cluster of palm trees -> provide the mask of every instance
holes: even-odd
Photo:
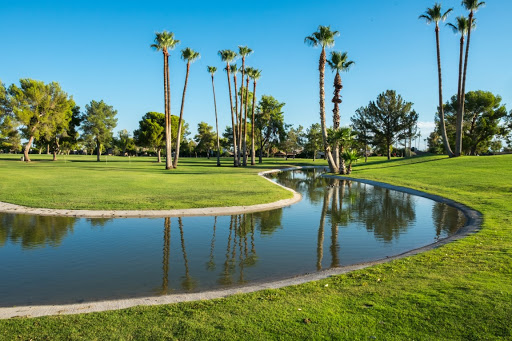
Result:
[[[159,51],[162,51],[164,58],[164,90],[165,112],[165,130],[166,152],[166,159],[165,168],[168,169],[177,168],[180,148],[185,97],[191,63],[200,58],[200,54],[187,47],[181,51],[181,57],[186,63],[186,75],[182,97],[181,107],[178,125],[175,154],[173,162],[171,163],[172,152],[171,139],[172,141],[171,124],[171,91],[169,75],[169,50],[172,50],[181,42],[175,38],[174,33],[163,30],[163,32],[157,32],[154,42],[151,47]]]
[[[249,79],[253,79],[253,94],[251,120],[251,148],[250,152],[251,158],[251,165],[255,165],[255,115],[256,84],[261,75],[261,71],[245,65],[245,58],[254,51],[246,46],[238,46],[238,53],[232,50],[220,50],[218,53],[222,61],[226,63],[225,70],[227,74],[231,115],[233,140],[234,166],[247,166],[248,155],[247,154],[247,122],[249,94]],[[217,69],[211,66],[206,67],[212,76],[212,86],[214,94],[214,102],[217,122],[217,115],[214,84],[214,74]],[[217,128],[217,166],[220,166],[220,150],[218,134],[218,126]],[[230,74],[232,75],[235,95],[235,104],[233,107],[233,99]],[[242,76],[240,88],[237,87],[237,75],[240,71]],[[242,66],[239,68],[234,62],[238,57],[242,57]],[[246,84],[244,88],[244,80]]]
[[[338,142],[335,142],[332,149],[329,137],[326,123],[325,108],[325,93],[324,84],[325,64],[328,63],[332,71],[337,73],[334,80],[334,96],[332,100],[334,104],[333,115],[333,135],[339,135],[340,127],[339,105],[341,102],[340,92],[342,87],[340,72],[347,71],[355,62],[349,61],[346,52],[339,52],[335,51],[331,52],[330,59],[327,61],[326,53],[326,49],[334,46],[336,37],[339,36],[339,32],[331,30],[330,26],[324,26],[320,25],[317,31],[305,38],[304,42],[309,45],[315,47],[321,47],[321,52],[319,61],[320,87],[320,116],[322,141],[324,147],[325,157],[328,161],[330,172],[346,174],[347,171],[344,164],[344,159],[341,154],[346,154],[346,156],[354,157],[353,153],[345,152]]]
[[[228,80],[233,137],[234,166],[247,166],[247,123],[249,92],[249,78],[253,80],[253,95],[251,119],[251,165],[255,165],[255,145],[254,141],[255,133],[254,129],[255,113],[255,100],[256,84],[261,75],[261,71],[245,65],[245,58],[254,51],[246,46],[238,46],[238,53],[231,50],[222,50],[218,52],[222,61],[226,63],[226,69]],[[174,33],[165,31],[157,32],[154,43],[150,46],[164,54],[164,86],[165,120],[166,162],[165,169],[177,168],[180,148],[185,98],[191,63],[200,58],[200,54],[188,47],[181,51],[181,57],[186,63],[186,73],[179,119],[174,160],[171,164],[172,147],[171,142],[171,96],[169,74],[169,51],[174,49],[181,42],[175,38]],[[217,111],[215,93],[214,78],[217,68],[213,66],[207,66],[207,71],[211,74],[214,103],[217,137],[217,166],[220,166],[220,146]],[[235,64],[229,64],[239,57],[243,58],[240,70]],[[236,76],[239,70],[242,74],[242,83],[238,89]],[[233,77],[235,96],[235,107],[233,101],[230,73]],[[243,85],[245,79],[246,86]]]
[[[427,8],[424,14],[419,16],[420,19],[425,19],[428,24],[435,23],[435,29],[437,53],[438,76],[439,88],[439,117],[441,133],[445,150],[449,157],[460,156],[462,152],[463,120],[465,97],[465,92],[467,69],[469,48],[471,35],[471,31],[475,28],[476,24],[474,13],[480,8],[485,5],[485,2],[476,0],[462,0],[461,4],[469,13],[468,17],[461,16],[457,17],[455,24],[448,24],[455,33],[461,34],[460,43],[460,47],[457,102],[458,102],[456,126],[456,136],[454,149],[452,150],[447,137],[444,114],[442,91],[442,78],[439,37],[439,22],[446,20],[449,13],[453,11],[453,7],[444,12],[441,10],[441,4],[437,3],[431,8]],[[464,44],[467,35],[467,42],[465,46],[465,56],[463,61]]]

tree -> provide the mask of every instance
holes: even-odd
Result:
[[[341,154],[343,154],[346,149],[352,146],[353,141],[355,136],[355,134],[350,127],[342,127],[337,130],[331,129],[328,130],[328,139],[330,144],[335,145],[340,147]],[[341,157],[339,168],[340,174],[347,174],[347,170],[345,164],[345,159]]]
[[[324,78],[326,58],[325,48],[334,46],[334,38],[339,35],[339,31],[332,31],[329,26],[321,26],[320,24],[317,31],[312,34],[312,35],[305,38],[305,43],[315,47],[320,46],[322,49],[319,61],[319,73],[320,105],[320,117],[323,141],[325,154],[329,164],[330,172],[335,173],[339,172],[337,168],[331,152],[331,148],[328,143],[327,138],[327,130],[325,114],[325,101]]]
[[[342,52],[332,51],[330,59],[327,62],[333,72],[335,71],[336,73],[334,81],[334,96],[332,100],[334,104],[333,115],[333,128],[336,132],[339,129],[340,123],[339,105],[342,101],[341,98],[340,93],[343,87],[340,72],[348,71],[354,63],[353,61],[349,61],[347,56],[347,52]],[[334,146],[334,153],[333,157],[337,167],[340,168],[340,152],[339,147],[336,143]]]
[[[165,148],[165,115],[161,113],[155,112],[147,112],[142,118],[139,122],[139,129],[134,131],[134,138],[137,145],[148,148],[154,148],[157,154],[157,162],[160,163],[161,161],[161,152],[162,148]]]
[[[410,153],[412,146],[412,138],[416,136],[417,130],[417,124],[419,116],[415,110],[411,110],[405,117],[403,122],[404,126],[404,129],[401,134],[401,137],[404,141],[404,152],[405,156],[409,155],[410,157]],[[409,141],[409,149],[407,149],[407,141]]]
[[[254,51],[246,46],[238,46],[239,50],[238,54],[242,59],[242,65],[241,69],[242,77],[242,86],[246,72],[245,63],[245,57],[251,54]],[[243,166],[247,166],[246,145],[246,119],[247,113],[245,110],[245,115],[243,127],[243,145],[242,149],[243,153]],[[240,139],[241,141],[242,127],[242,109],[244,101],[244,96],[243,98],[244,93],[242,92],[240,95],[240,116],[239,114],[240,120]],[[245,109],[247,109],[247,98],[245,104]],[[247,78],[247,85],[249,81],[248,76]],[[248,84],[246,87],[246,89],[248,88]]]
[[[310,126],[306,131],[306,136],[305,151],[312,154],[313,161],[317,160],[316,159],[316,152],[322,148],[322,138],[321,127],[319,123],[315,123]]]
[[[83,118],[82,129],[84,131],[84,135],[92,137],[96,143],[97,153],[97,161],[100,162],[101,148],[102,145],[108,142],[112,139],[112,130],[117,126],[117,118],[115,118],[117,111],[113,107],[108,105],[102,100],[98,102],[94,100],[85,106],[86,111]]]
[[[118,135],[117,138],[114,138],[114,146],[119,149],[120,154],[124,156],[128,153],[132,154],[133,153],[135,152],[135,143],[134,138],[132,138],[130,133],[125,129],[118,131]]]
[[[348,175],[350,175],[352,171],[352,163],[357,161],[359,158],[357,151],[353,150],[347,150],[342,153],[342,157],[346,164],[348,164],[348,167],[346,173]]]
[[[401,96],[396,94],[395,90],[389,90],[380,94],[375,102],[371,101],[365,111],[368,126],[374,137],[374,144],[385,144],[388,161],[391,157],[391,146],[401,137],[400,133],[404,130],[406,118],[412,107],[412,103],[404,101]]]
[[[226,62],[226,69],[228,82],[229,92],[230,106],[232,122],[233,143],[234,161],[234,166],[237,167],[238,165],[237,157],[236,156],[237,150],[236,135],[235,137],[236,128],[235,119],[233,109],[232,95],[230,77],[230,64],[237,56],[235,52],[230,50],[220,50],[218,53],[222,61]]]
[[[501,102],[502,100],[501,96],[492,94],[491,92],[479,90],[477,91],[469,91],[465,97],[463,131],[463,141],[462,152],[467,155],[476,155],[487,152],[493,139],[502,137],[506,135],[506,125],[503,124],[507,116],[507,111],[505,107]],[[444,105],[448,120],[455,123],[459,108],[457,96],[452,96],[451,101]]]
[[[235,117],[235,137],[237,148],[237,150],[234,157],[237,159],[238,166],[240,166],[241,141],[241,116],[238,115],[238,94],[237,79],[237,75],[239,71],[237,64],[230,64],[230,72],[233,76],[235,99],[234,115]],[[243,84],[243,79],[242,82]]]
[[[195,136],[194,139],[197,144],[196,149],[198,153],[206,153],[208,160],[210,157],[210,152],[214,147],[215,136],[215,132],[212,131],[213,127],[204,122],[200,122],[198,125],[198,132]]]
[[[459,103],[463,104],[459,108],[457,115],[456,135],[455,148],[455,156],[460,156],[462,152],[463,126],[464,117],[465,93],[466,80],[468,59],[469,47],[470,45],[471,31],[473,27],[473,20],[474,14],[479,8],[484,6],[486,2],[478,2],[478,0],[462,0],[462,5],[470,12],[468,18],[469,21],[468,26],[467,41],[465,54],[464,67],[461,89],[460,93],[461,97]]]
[[[441,133],[443,140],[444,146],[446,153],[451,157],[455,155],[452,151],[448,142],[448,138],[446,133],[444,111],[443,107],[442,86],[442,79],[441,62],[440,53],[439,30],[439,21],[445,21],[448,15],[453,9],[453,8],[448,9],[448,10],[442,14],[441,5],[436,3],[432,8],[427,8],[425,14],[419,16],[419,19],[425,19],[428,24],[435,23],[436,46],[437,54],[438,76],[439,108],[439,118]]]
[[[368,146],[372,140],[371,130],[370,129],[367,112],[366,113],[367,108],[361,107],[355,111],[355,116],[351,117],[352,126],[356,134],[355,141],[362,146],[364,146],[364,152],[365,162],[367,162],[368,155],[369,151]]]
[[[259,103],[257,110],[255,123],[257,128],[260,132],[259,140],[260,144],[259,163],[262,163],[262,154],[265,146],[267,150],[267,157],[269,157],[271,145],[277,146],[286,135],[283,112],[281,111],[285,103],[281,103],[271,96],[263,95]]]
[[[218,119],[217,115],[216,98],[215,94],[214,77],[215,72],[216,74],[217,68],[212,66],[207,66],[207,71],[211,74],[212,82],[212,86],[214,102],[215,117],[216,127],[217,147],[217,166],[219,167],[221,166],[220,159],[220,143],[218,129]]]
[[[9,104],[9,95],[7,90],[2,82],[0,80],[0,150],[15,151],[19,151],[21,147],[21,140],[20,135],[18,131],[18,125]]]
[[[251,165],[255,165],[255,125],[256,127],[255,120],[255,112],[256,90],[256,85],[258,80],[261,76],[261,70],[250,68],[250,70],[248,70],[248,74],[251,79],[253,79],[253,95],[252,106],[251,133]]]
[[[79,135],[78,129],[81,124],[82,120],[82,116],[80,111],[80,107],[75,105],[72,109],[72,114],[66,130],[62,135],[60,139],[61,149],[67,151],[68,153],[72,150],[78,149],[79,145]]]
[[[186,71],[186,75],[182,98],[180,114],[179,118],[177,135],[176,144],[176,150],[173,167],[177,169],[180,149],[181,136],[182,130],[181,132],[182,127],[183,115],[185,96],[187,87],[188,79],[190,68],[190,64],[199,58],[200,58],[200,54],[187,47],[181,51],[181,55],[182,59],[187,61]]]
[[[30,159],[28,155],[33,141],[42,137],[47,137],[65,128],[70,120],[75,102],[61,88],[59,84],[55,82],[44,84],[43,82],[30,79],[20,79],[20,88],[13,84],[9,89],[12,110],[18,122],[23,126],[22,131],[24,137],[28,139],[27,143],[24,150],[25,161],[30,162]]]
[[[171,156],[172,145],[171,118],[171,97],[169,73],[169,67],[168,63],[169,51],[175,48],[181,41],[174,39],[174,33],[163,30],[163,32],[156,32],[155,43],[151,45],[152,48],[163,52],[164,60],[164,91],[165,113],[165,131],[166,153],[166,169],[172,169]]]
[[[280,146],[284,151],[286,155],[287,160],[289,152],[295,153],[302,150],[305,144],[305,133],[303,132],[303,128],[300,124],[299,127],[296,129],[292,127],[286,132],[286,138],[282,139]]]

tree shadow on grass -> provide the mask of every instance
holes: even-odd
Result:
[[[406,166],[410,165],[430,162],[446,160],[449,157],[443,158],[437,158],[433,159],[431,155],[426,155],[424,156],[419,156],[407,159],[402,158],[398,158],[389,160],[376,161],[369,164],[367,163],[360,163],[353,165],[355,171],[359,168],[364,166],[368,166],[368,169],[379,169],[397,167]],[[381,165],[383,166],[373,167],[375,165]],[[409,162],[403,162],[407,160]]]

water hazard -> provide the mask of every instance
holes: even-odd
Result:
[[[0,214],[0,306],[70,303],[197,291],[222,288],[289,277],[329,268],[381,259],[429,244],[455,233],[466,221],[463,214],[455,208],[420,197],[356,182],[322,178],[320,170],[303,170],[277,173],[269,176],[275,181],[301,193],[304,200],[289,207],[251,214],[211,217],[94,219],[7,214]]]

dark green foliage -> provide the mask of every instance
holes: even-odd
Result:
[[[306,141],[304,146],[304,150],[308,157],[312,157],[314,161],[316,158],[316,152],[322,150],[322,140],[321,127],[319,123],[315,123],[310,126],[306,131]]]
[[[203,154],[209,158],[212,151],[214,147],[216,139],[216,134],[213,130],[213,127],[204,122],[200,122],[198,125],[198,133],[194,137],[195,142],[197,143],[196,150],[199,154]]]
[[[117,118],[115,118],[117,111],[113,107],[108,105],[102,100],[99,102],[92,100],[90,104],[86,105],[86,112],[83,118],[82,131],[83,129],[85,138],[93,139],[96,143],[99,162],[99,156],[101,152],[101,145],[110,142],[112,138],[112,130],[117,126]]]

